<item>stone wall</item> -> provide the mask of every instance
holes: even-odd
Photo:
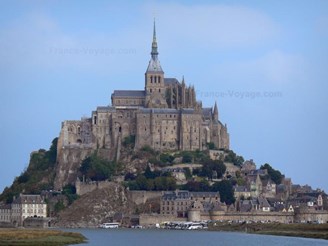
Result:
[[[227,212],[227,213],[220,211],[208,213],[201,213],[201,219],[204,220],[222,220],[227,221],[229,220],[234,221],[232,220],[239,221],[269,221],[274,222],[272,221],[283,223],[287,223],[294,222],[294,213],[282,212],[253,212],[255,213],[249,212]]]
[[[80,195],[81,196],[85,194],[93,191],[97,189],[107,188],[111,186],[112,182],[106,181],[96,181],[85,183],[87,182],[81,182],[78,178],[75,183],[76,190],[76,194]]]
[[[299,223],[312,222],[324,223],[328,223],[328,211],[313,211],[309,212],[305,211],[300,213],[298,212],[295,213],[295,222]]]
[[[164,222],[175,221],[187,221],[187,218],[178,218],[174,216],[167,215],[151,214],[141,214],[139,218],[139,224],[143,226],[150,225],[154,225],[158,223],[159,224]]]
[[[26,218],[23,223],[24,227],[27,228],[48,228],[50,224],[50,218],[36,218],[30,217],[32,218]]]
[[[156,198],[160,199],[161,195],[162,197],[162,192],[160,191],[128,191],[127,194],[128,197],[138,205],[145,204],[148,199],[152,199]]]

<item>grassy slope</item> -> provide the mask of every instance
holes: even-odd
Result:
[[[251,233],[262,234],[274,235],[287,236],[302,237],[313,238],[324,239],[328,240],[328,224],[287,224],[275,223],[263,224],[259,223],[245,224],[231,224],[222,222],[224,223],[215,223],[210,225],[209,228],[210,230],[223,231],[234,231]]]
[[[0,229],[0,245],[10,245],[14,246],[19,245],[29,246],[54,245],[61,245],[76,244],[85,242],[86,238],[82,235],[78,233],[66,232],[55,230],[48,230],[26,229]]]

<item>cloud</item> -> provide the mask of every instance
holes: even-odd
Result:
[[[265,40],[271,40],[279,36],[279,27],[271,18],[258,10],[240,6],[216,5],[196,5],[164,4],[148,4],[144,5],[142,17],[136,21],[130,21],[126,28],[119,30],[115,28],[105,28],[106,32],[81,32],[72,30],[68,32],[60,25],[55,16],[38,11],[25,13],[8,25],[1,28],[0,35],[0,52],[1,59],[0,64],[0,69],[11,76],[16,71],[25,71],[44,68],[57,70],[69,68],[85,71],[96,72],[100,74],[108,74],[109,68],[112,73],[122,73],[127,71],[127,67],[134,70],[136,66],[131,64],[140,64],[140,57],[148,58],[143,55],[150,46],[151,34],[151,25],[149,21],[153,15],[153,10],[157,10],[157,17],[160,30],[160,36],[159,43],[165,43],[165,47],[159,47],[164,49],[179,50],[182,44],[201,53],[200,49],[214,50],[222,48],[234,48],[260,45]],[[144,44],[146,39],[148,43]]]
[[[178,39],[184,40],[186,46],[191,43],[201,43],[204,47],[217,49],[218,48],[231,48],[253,46],[259,44],[265,40],[275,39],[279,36],[280,28],[270,17],[259,10],[237,5],[226,5],[222,4],[204,5],[159,4],[147,5],[146,8],[148,15],[152,15],[155,10],[156,16],[161,27],[161,32],[164,28],[166,34],[163,33],[161,39],[165,35],[173,42]]]
[[[314,29],[318,34],[323,36],[324,37],[328,37],[328,15],[322,15],[318,17],[317,17],[314,24]]]
[[[12,21],[0,30],[0,48],[0,55],[2,58],[0,61],[0,69],[4,72],[2,75],[28,71],[39,71],[43,72],[42,69],[54,69],[58,70],[66,69],[70,69],[108,74],[109,67],[113,73],[127,68],[118,65],[125,63],[127,58],[134,58],[137,52],[137,46],[132,46],[128,37],[131,33],[125,31],[117,35],[113,32],[104,34],[100,32],[79,33],[78,31],[65,32],[64,29],[54,17],[38,12],[33,12],[22,16],[18,19]]]
[[[308,66],[302,55],[289,53],[276,49],[267,52],[258,57],[251,59],[252,58],[241,60],[243,61],[228,62],[218,65],[216,70],[219,75],[226,76],[222,79],[227,79],[241,84],[258,86],[265,85],[273,85],[277,86],[289,84],[298,84],[306,79],[308,70]]]

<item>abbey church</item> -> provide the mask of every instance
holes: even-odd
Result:
[[[208,143],[214,143],[215,147],[229,149],[229,136],[226,125],[222,124],[219,118],[219,112],[216,102],[213,108],[202,107],[202,102],[197,101],[194,87],[186,85],[185,80],[179,81],[175,78],[166,78],[158,57],[155,23],[154,24],[151,57],[145,75],[145,83],[144,90],[115,90],[111,96],[111,105],[98,107],[92,114],[90,118],[83,118],[78,121],[63,121],[58,143],[58,156],[71,149],[85,149],[94,150],[99,149],[108,150],[108,153],[116,153],[126,137],[134,136],[135,141],[134,148],[138,149],[147,145],[158,151],[181,150],[203,150],[208,148]]]

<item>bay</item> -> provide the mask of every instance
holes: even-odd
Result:
[[[62,229],[66,231],[79,232],[88,238],[88,242],[80,245],[91,246],[98,246],[109,245],[114,246],[118,245],[129,246],[133,245],[150,246],[169,246],[173,245],[181,246],[186,245],[190,246],[195,245],[199,246],[204,245],[210,246],[223,245],[245,245],[249,246],[268,245],[268,246],[275,245],[297,246],[304,245],[315,246],[328,245],[328,241],[326,240],[291,237],[279,236],[261,235],[241,233],[229,232],[203,231],[165,230],[159,229]]]

